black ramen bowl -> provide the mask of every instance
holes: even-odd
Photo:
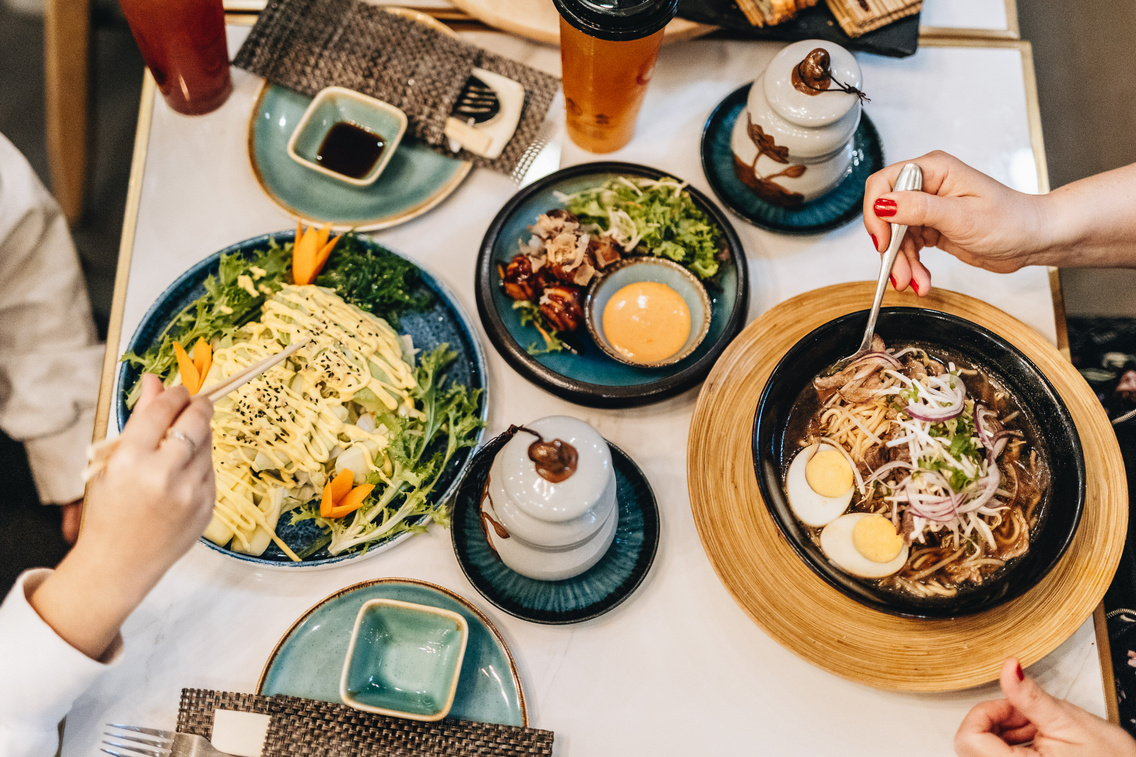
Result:
[[[1023,353],[989,330],[953,315],[924,308],[882,308],[876,331],[890,346],[914,344],[944,353],[990,376],[1010,394],[1026,420],[1015,424],[1048,465],[1051,483],[1041,499],[1028,553],[1009,561],[1005,568],[979,585],[963,585],[955,596],[926,598],[912,596],[878,586],[877,581],[854,577],[833,565],[790,510],[783,484],[785,468],[799,447],[797,438],[790,438],[790,412],[816,376],[853,352],[861,340],[868,311],[852,313],[821,325],[794,345],[779,362],[764,389],[756,413],[753,432],[753,458],[760,491],[770,513],[787,540],[809,567],[828,583],[854,600],[886,613],[919,618],[948,618],[974,614],[994,607],[1028,592],[1054,567],[1072,541],[1082,513],[1085,493],[1085,466],[1080,442],[1071,416],[1052,384]]]

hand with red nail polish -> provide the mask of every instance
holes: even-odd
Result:
[[[1045,757],[1136,757],[1136,742],[1121,728],[1066,701],[1054,698],[1023,673],[1017,660],[1009,657],[1003,665],[1000,681],[1004,699],[981,703],[973,708],[965,717],[954,739],[955,750],[959,757],[1014,757],[1032,755]]]
[[[874,174],[865,182],[864,223],[879,249],[890,243],[892,222],[910,227],[893,270],[899,290],[913,283],[916,294],[925,295],[931,289],[931,274],[919,258],[923,247],[937,246],[970,264],[996,271],[1008,272],[1039,261],[1033,258],[1048,229],[1044,197],[1016,192],[945,153],[934,152],[910,161],[901,161]],[[902,166],[909,162],[919,163],[923,173],[923,191],[892,193],[891,188]]]

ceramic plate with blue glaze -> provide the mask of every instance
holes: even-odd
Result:
[[[482,391],[481,418],[485,420],[487,409],[485,359],[471,323],[453,294],[427,271],[419,268],[421,284],[434,295],[432,307],[422,312],[407,312],[401,318],[398,333],[410,335],[416,348],[428,351],[445,342],[457,352],[457,358],[449,365],[445,374],[448,381]],[[127,346],[127,350],[140,355],[159,340],[177,314],[206,293],[203,283],[207,276],[216,274],[221,256],[233,254],[249,255],[256,249],[265,249],[271,239],[284,243],[294,241],[295,231],[284,231],[252,238],[223,249],[194,265],[165,290],[145,314]],[[202,538],[201,542],[215,550],[250,563],[288,567],[325,566],[379,551],[412,534],[405,532],[372,545],[363,553],[356,552],[331,556],[325,547],[295,564],[274,543],[259,557],[235,552]],[[324,532],[310,520],[294,524],[286,516],[281,518],[276,530],[277,535],[295,551],[301,552],[323,538]],[[471,448],[455,454],[437,483],[438,500],[443,501],[452,495],[473,455]],[[116,409],[119,431],[131,412],[126,405],[126,397],[140,375],[139,367],[125,363],[119,369],[116,384]],[[356,238],[361,245],[376,251],[394,252],[365,236]]]
[[[660,536],[659,514],[654,494],[645,475],[623,451],[609,443],[616,477],[618,512],[618,523],[612,545],[596,565],[578,576],[560,581],[540,581],[518,574],[505,565],[490,546],[483,530],[480,505],[483,489],[494,457],[507,440],[503,435],[492,440],[478,451],[455,497],[450,536],[459,562],[468,579],[481,594],[500,609],[522,619],[544,624],[569,624],[594,618],[611,610],[628,598],[644,580],[654,560]]]
[[[332,224],[336,229],[375,230],[393,226],[425,213],[451,194],[470,171],[472,163],[449,158],[406,136],[398,146],[382,174],[373,184],[365,187],[353,186],[300,165],[287,155],[287,144],[312,98],[280,86],[265,83],[252,110],[248,133],[248,150],[253,172],[261,187],[272,200],[290,214],[309,223]]]
[[[725,250],[718,275],[705,286],[711,302],[711,321],[707,337],[689,357],[662,368],[646,368],[623,364],[604,354],[582,327],[569,337],[579,353],[568,351],[531,354],[544,343],[536,327],[523,325],[511,298],[502,289],[499,270],[518,253],[518,241],[530,239],[529,226],[550,209],[564,207],[558,196],[595,187],[620,176],[660,179],[670,174],[634,163],[604,162],[578,165],[557,171],[519,191],[499,212],[484,237],[478,259],[475,291],[479,315],[492,343],[510,365],[529,381],[571,402],[597,407],[630,407],[658,402],[698,385],[706,376],[720,354],[743,327],[748,313],[748,276],[742,243],[724,213],[710,199],[693,187],[685,187],[695,204],[720,229]]]
[[[457,690],[448,718],[523,727],[528,726],[528,716],[522,687],[514,660],[500,633],[488,618],[464,598],[440,586],[411,579],[386,578],[369,581],[346,587],[318,603],[297,620],[278,643],[266,663],[257,686],[257,693],[265,696],[286,695],[342,704],[339,692],[340,678],[358,611],[365,602],[374,599],[392,599],[446,609],[462,615],[468,623],[469,634]]]
[[[835,188],[821,197],[795,208],[786,208],[763,201],[738,178],[734,170],[735,160],[731,147],[731,137],[735,122],[744,110],[751,85],[746,85],[731,93],[712,112],[705,125],[702,138],[701,153],[704,171],[714,193],[723,204],[741,218],[758,227],[777,233],[802,235],[823,233],[843,226],[861,216],[865,181],[870,175],[884,167],[884,157],[879,135],[870,120],[863,114],[853,138],[853,159],[851,171]]]

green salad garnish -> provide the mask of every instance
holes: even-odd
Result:
[[[645,254],[670,259],[686,267],[704,280],[717,275],[722,247],[721,231],[693,201],[684,183],[669,177],[656,180],[641,178],[617,177],[598,186],[565,196],[566,208],[578,217],[582,224],[597,226],[630,254]]]

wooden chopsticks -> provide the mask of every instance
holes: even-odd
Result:
[[[309,343],[310,339],[305,338],[291,345],[281,352],[263,359],[212,388],[206,395],[211,402],[216,402],[249,381],[259,376],[282,362],[302,347]]]
[[[205,394],[207,398],[214,403],[251,380],[261,375],[282,362],[301,348],[309,344],[310,339],[306,338],[294,343],[279,353],[265,358],[216,385]],[[83,480],[88,481],[102,472],[115,449],[118,441],[117,437],[113,439],[101,439],[88,447],[88,464],[83,474]]]

